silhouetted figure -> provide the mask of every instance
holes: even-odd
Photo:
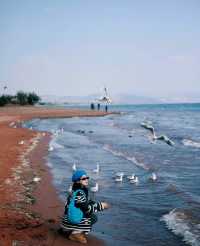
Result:
[[[94,102],[93,104],[92,102],[90,106],[91,110],[94,110],[95,108]]]
[[[107,113],[108,109],[108,106],[106,104],[105,106],[105,110]]]
[[[97,106],[98,112],[100,109],[100,103],[98,103]]]

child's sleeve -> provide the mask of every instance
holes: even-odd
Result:
[[[85,214],[89,215],[96,212],[101,211],[103,210],[103,206],[102,206],[101,202],[88,201],[85,194],[83,193],[85,192],[79,191],[76,196],[75,199],[75,206],[80,208]]]

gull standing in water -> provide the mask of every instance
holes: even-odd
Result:
[[[76,171],[77,170],[76,165],[76,163],[73,163],[72,168],[73,171]]]
[[[135,179],[135,174],[134,173],[131,175],[126,177],[128,178],[126,179],[133,180]]]
[[[151,175],[150,180],[152,181],[156,181],[157,180],[157,176],[156,173],[153,172]]]
[[[93,170],[94,173],[99,173],[100,169],[100,165],[98,164],[97,163],[96,169]]]
[[[94,193],[98,191],[99,190],[99,186],[97,182],[95,185],[96,186],[94,186],[90,188],[91,192],[95,192]]]
[[[134,184],[138,184],[139,180],[137,176],[135,176],[135,178],[130,180],[130,183]]]
[[[115,177],[115,181],[118,182],[122,182],[123,180],[123,175],[119,175]]]

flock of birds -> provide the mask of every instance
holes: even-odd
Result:
[[[133,173],[130,175],[125,175],[125,173],[123,172],[117,172],[116,174],[115,172],[114,178],[115,182],[123,182],[124,178],[126,177],[132,185],[133,184],[138,184],[139,182],[139,177]],[[99,185],[97,181],[95,184],[95,185],[90,187],[90,191],[94,193],[98,192],[99,190]],[[149,178],[149,180],[155,182],[157,180],[157,176],[155,172],[153,172]],[[99,174],[100,170],[100,166],[101,165],[97,164],[95,169],[92,170],[93,173],[98,174]],[[74,173],[77,169],[76,163],[75,162],[72,166],[72,170]],[[71,193],[72,191],[72,185],[70,185],[68,189],[68,192]]]
[[[132,185],[133,184],[138,184],[139,182],[139,177],[133,173],[130,175],[126,176],[126,177]],[[125,176],[124,172],[118,172],[116,173],[114,178],[116,182],[122,182],[124,177],[125,177]],[[149,180],[154,181],[158,180],[157,179],[157,176],[155,172],[153,172],[149,178]]]
[[[153,143],[157,140],[158,140],[162,141],[171,146],[175,145],[173,144],[175,143],[171,140],[165,135],[156,136],[155,131],[153,126],[146,122],[142,122],[141,125],[144,128],[150,131],[152,135],[152,142],[153,140],[152,144]]]

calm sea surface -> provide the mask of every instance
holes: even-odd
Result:
[[[104,239],[107,245],[124,246],[158,246],[180,246],[185,245],[200,246],[200,104],[180,104],[178,105],[145,105],[141,106],[127,105],[112,106],[108,109],[122,113],[101,117],[56,119],[34,120],[26,123],[26,128],[32,125],[33,129],[49,131],[54,133],[50,144],[51,150],[48,155],[48,164],[51,168],[54,178],[54,182],[61,198],[65,200],[68,188],[71,183],[72,166],[75,162],[77,167],[86,170],[91,177],[91,185],[98,181],[100,191],[90,196],[99,201],[108,201],[113,207],[99,214],[99,221],[94,227],[93,233],[99,237]],[[157,136],[164,134],[169,137],[176,145],[170,146],[161,141],[152,142],[150,138],[151,133],[139,125],[146,120],[154,127]],[[133,173],[139,177],[139,184],[131,184],[126,177]],[[123,182],[116,182],[114,178],[117,172],[124,172]],[[153,182],[149,179],[153,171],[157,174],[157,180]],[[101,165],[99,175],[93,172],[97,164]]]

